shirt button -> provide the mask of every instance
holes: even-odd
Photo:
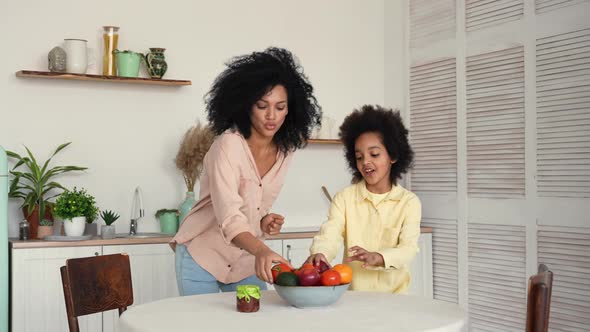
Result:
[[[260,207],[258,207],[257,210],[260,210]]]
[[[262,187],[262,184],[259,184],[259,187]]]
[[[228,265],[228,268],[231,268],[231,265]]]

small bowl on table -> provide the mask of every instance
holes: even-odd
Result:
[[[345,284],[334,286],[280,286],[275,284],[274,287],[279,296],[289,304],[297,308],[316,307],[328,306],[338,301],[342,295],[346,292],[350,285],[351,284]]]

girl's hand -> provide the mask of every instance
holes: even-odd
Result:
[[[320,253],[319,253],[309,256],[308,259],[304,262],[306,263],[310,263],[314,265],[315,266],[319,266],[321,260],[322,261],[330,268],[331,268],[331,266],[327,260],[327,259],[324,254]]]
[[[258,278],[264,281],[269,283],[273,283],[272,273],[271,269],[275,263],[283,263],[287,265],[292,268],[291,264],[281,256],[270,249],[270,248],[263,244],[261,244],[258,250],[255,251],[255,271]]]
[[[274,235],[279,233],[284,223],[284,217],[278,214],[273,213],[269,213],[261,219],[260,224],[261,230],[265,233],[270,235]]]
[[[381,254],[374,252],[369,252],[363,248],[358,246],[354,246],[349,249],[349,251],[352,255],[346,258],[346,262],[358,261],[365,262],[362,266],[364,268],[370,266],[380,267],[384,267],[384,260]]]

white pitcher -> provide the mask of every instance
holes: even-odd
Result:
[[[69,73],[85,74],[87,70],[89,63],[89,54],[87,46],[87,40],[81,39],[64,39],[64,48],[66,52],[66,71]]]

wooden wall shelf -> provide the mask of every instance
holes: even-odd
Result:
[[[193,83],[189,80],[160,79],[142,78],[129,78],[125,77],[109,76],[85,74],[59,73],[55,72],[37,71],[22,70],[16,72],[16,77],[31,78],[64,79],[67,80],[92,81],[140,84],[154,85],[175,86],[191,85]]]
[[[338,139],[311,139],[307,141],[309,142],[307,143],[314,144],[333,144],[337,145],[342,144],[340,140]]]

